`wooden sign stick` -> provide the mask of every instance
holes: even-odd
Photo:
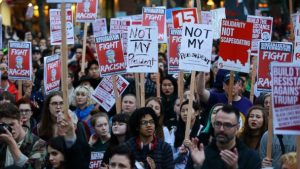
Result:
[[[142,73],[140,75],[140,87],[141,93],[140,94],[141,98],[140,102],[142,103],[140,103],[141,107],[145,107],[145,81],[144,83],[145,79],[145,75],[146,74]]]
[[[116,112],[117,114],[121,113],[121,102],[120,98],[118,94],[117,83],[117,77],[118,76],[114,75],[113,74],[112,79],[114,94],[116,102],[115,105],[116,103]]]
[[[271,95],[271,99],[269,111],[268,122],[268,131],[267,152],[266,157],[269,157],[267,158],[272,159],[272,148],[273,132],[273,120],[272,105],[272,93]]]
[[[191,116],[193,112],[191,111],[193,111],[193,107],[194,93],[193,93],[195,90],[195,78],[196,72],[194,71],[192,71],[190,85],[190,93],[191,93],[190,95],[188,107],[188,112],[186,125],[185,132],[185,139],[190,139],[190,135],[191,121]],[[197,11],[199,16],[201,16],[201,4],[200,0],[197,0]],[[200,23],[202,22],[202,18],[200,17],[198,17],[198,23]]]
[[[160,84],[160,75],[161,77],[160,72],[158,67],[158,72],[156,78],[156,97],[159,98],[161,97]]]
[[[136,94],[136,99],[137,107],[141,107],[141,103],[140,88],[140,81],[139,83],[140,80],[139,73],[134,73],[135,78],[135,82]]]
[[[85,63],[86,53],[86,49],[87,35],[87,31],[89,23],[85,22],[84,25],[84,32],[83,41],[82,60],[81,68],[81,72],[84,72],[85,68]]]
[[[180,106],[182,103],[184,98],[183,97],[183,92],[184,94],[183,87],[184,89],[183,85],[184,87],[183,82],[184,74],[182,70],[180,70],[179,75],[177,80],[178,86],[178,94],[180,101]]]
[[[230,78],[228,90],[228,104],[232,105],[233,95],[232,94],[232,90],[234,83],[234,71],[230,71]]]
[[[254,87],[256,76],[257,71],[256,73],[257,65],[257,58],[255,55],[253,62],[252,72],[251,79],[251,83],[250,96],[250,100],[253,104],[254,100]]]
[[[61,5],[61,39],[62,37],[61,46],[61,73],[62,77],[61,78],[62,83],[63,100],[64,104],[63,111],[66,117],[67,114],[68,116],[68,111],[69,107],[68,102],[68,87],[67,83],[68,75],[68,69],[67,60],[68,50],[67,46],[66,27],[66,3],[64,3],[64,0],[63,1]]]
[[[24,97],[22,95],[22,80],[18,80],[18,90],[19,98],[20,98]],[[17,99],[17,98],[16,97],[16,99]]]
[[[290,37],[291,41],[294,42],[294,37],[295,39],[294,34],[294,27],[292,18],[293,10],[293,4],[292,0],[289,0],[289,5],[290,19],[291,30]]]
[[[300,169],[300,136],[297,136],[296,139],[297,139],[296,142],[297,146],[296,144],[297,148],[297,169]]]

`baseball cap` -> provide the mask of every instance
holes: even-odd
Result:
[[[225,83],[230,80],[230,73],[227,73],[224,77],[223,82]],[[235,82],[239,80],[239,78],[238,74],[234,73],[234,80]]]
[[[40,48],[39,46],[33,46],[32,49],[32,53],[41,53]]]

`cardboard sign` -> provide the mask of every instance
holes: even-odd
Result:
[[[182,29],[180,29],[170,28],[169,35],[169,39],[168,48],[167,53],[168,51],[168,74],[175,74],[179,72],[179,57],[180,53],[181,35]]]
[[[202,24],[212,25],[212,13],[209,11],[201,11],[202,20]]]
[[[51,55],[53,56],[44,57],[44,90],[46,95],[53,91],[58,91],[60,88],[61,70],[61,64],[59,55]]]
[[[167,42],[166,41],[166,9],[162,7],[143,7],[143,26],[157,26],[158,28],[158,42],[163,43]]]
[[[157,27],[149,26],[130,26],[128,34],[128,38],[127,61],[127,72],[138,73],[154,73],[158,72],[158,39],[157,41],[158,32]]]
[[[59,9],[50,9],[50,33],[51,45],[61,45],[61,14],[60,16],[61,10]],[[66,9],[66,30],[67,40],[67,44],[74,44],[74,32],[73,23],[72,10],[70,9]]]
[[[26,16],[27,19],[31,19],[33,16],[34,11],[34,7],[32,6],[28,6],[26,12],[25,16]]]
[[[198,23],[198,19],[197,10],[196,8],[186,8],[188,9],[184,9],[176,10],[172,11],[173,25],[174,28],[182,28],[183,24],[186,23]]]
[[[81,2],[84,0],[64,0],[64,3],[76,3]],[[47,0],[47,3],[62,3],[62,0]]]
[[[300,64],[300,42],[296,42],[295,44],[294,53],[293,59],[293,63],[296,63]]]
[[[92,23],[93,27],[93,33],[94,37],[97,37],[109,34],[107,32],[107,27],[106,18],[99,18],[101,19],[97,19]]]
[[[260,42],[259,48],[258,65],[259,65],[257,71],[257,90],[260,91],[271,92],[271,83],[270,66],[271,62],[292,62],[292,51],[293,47],[292,43],[276,42]]]
[[[258,53],[258,46],[260,41],[266,42],[270,42],[271,41],[272,33],[273,18],[271,17],[256,16],[248,15],[247,18],[247,22],[249,22],[253,23],[252,42],[251,49],[251,53],[256,54]]]
[[[271,65],[272,89],[273,123],[274,134],[281,134],[300,135],[300,93],[300,68],[299,64],[292,64],[273,62]]]
[[[300,13],[294,13],[296,14],[292,14],[293,25],[294,29],[294,35],[295,39],[294,44],[295,44],[293,62],[296,63],[300,64]]]
[[[77,8],[76,15],[76,22],[90,22],[94,21],[97,17],[98,1],[99,0],[83,0],[83,2],[79,3],[77,3],[77,5],[76,10]]]
[[[252,32],[253,24],[251,23],[235,20],[231,20],[223,19],[222,22],[221,34],[220,43],[220,51],[219,53],[220,57],[218,63],[219,68],[224,69],[235,71],[248,73],[250,68],[250,53],[252,36]]]
[[[31,80],[32,72],[32,61],[31,46],[31,42],[19,42],[9,41],[8,48],[9,46],[8,57],[8,78],[12,80]]]
[[[118,95],[120,96],[125,90],[128,87],[129,83],[128,81],[121,76],[119,74],[116,79],[116,84],[113,84],[112,81],[112,77],[110,76],[104,77],[95,90],[92,94],[91,97],[101,106],[108,112],[113,106],[115,103],[115,98],[113,89],[113,85],[117,85]]]
[[[212,23],[214,32],[213,36],[214,34],[214,39],[218,39],[220,38],[221,28],[222,19],[226,19],[225,8],[217,8],[219,9],[215,9],[210,11],[212,16]]]
[[[131,21],[128,19],[111,18],[110,23],[110,34],[121,34],[124,55],[126,55],[128,43],[128,29],[131,24]]]
[[[122,43],[121,39],[120,34],[110,34],[112,35],[108,35],[97,37],[96,40],[96,44],[98,56],[98,62],[100,66],[100,70],[101,76],[105,76],[118,74],[125,73],[126,71],[126,65],[124,59],[122,47]]]
[[[180,51],[179,64],[179,69],[184,70],[209,72],[210,70],[211,60],[211,56],[213,37],[213,29],[211,25],[200,24],[184,23],[183,26],[182,31],[182,35]]]

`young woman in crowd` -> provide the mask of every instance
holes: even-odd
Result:
[[[176,168],[185,168],[185,166],[187,162],[188,156],[183,144],[185,133],[188,111],[188,106],[189,100],[185,100],[181,105],[180,110],[180,116],[179,120],[177,124],[177,128],[175,132],[175,138],[174,149],[175,147],[174,154],[175,163]],[[204,125],[200,124],[199,113],[199,109],[200,109],[197,103],[193,101],[193,106],[191,120],[191,127],[190,138],[198,137],[200,134],[201,130],[203,126]]]
[[[177,98],[174,105],[173,110],[176,114],[176,121],[178,121],[180,117],[180,106],[181,106],[180,102],[180,98]]]
[[[30,131],[34,128],[35,128],[37,124],[36,120],[32,117],[34,109],[34,107],[30,100],[27,98],[22,98],[18,100],[16,104],[19,109],[20,113],[21,113],[21,117],[23,124],[24,125],[28,127]]]
[[[132,94],[125,94],[122,98],[121,105],[122,113],[124,113],[128,115],[128,116],[132,116],[131,115],[135,110],[137,108],[136,101],[136,96]]]
[[[244,129],[240,134],[239,137],[247,146],[253,149],[258,150],[260,146],[260,142],[261,138],[266,130],[267,130],[267,117],[264,108],[259,106],[254,106],[250,108],[247,114],[245,122]]]
[[[86,71],[87,69],[87,75],[90,76],[92,80],[91,81],[91,85],[95,90],[96,88],[100,82],[101,78],[100,80],[100,71],[98,63],[96,60],[93,60],[89,62],[88,63]]]
[[[114,148],[128,140],[130,136],[129,127],[129,116],[125,114],[118,114],[112,117],[112,123],[111,132],[112,130],[111,136],[110,143],[104,155],[103,159],[102,164],[108,164],[109,162],[109,158],[111,158],[111,152]]]

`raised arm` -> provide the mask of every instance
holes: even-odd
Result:
[[[205,87],[205,81],[204,72],[200,72],[197,76],[197,84],[196,82],[197,86],[197,92],[199,96],[201,102],[207,103],[209,99],[210,95],[210,93]]]

